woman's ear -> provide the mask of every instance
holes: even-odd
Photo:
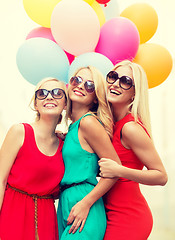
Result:
[[[97,97],[96,100],[95,98],[93,102],[96,104],[98,103]]]
[[[34,104],[34,109],[37,110],[38,110],[37,103]]]

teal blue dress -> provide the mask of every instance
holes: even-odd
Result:
[[[67,225],[67,219],[72,208],[75,204],[83,199],[94,187],[97,183],[96,177],[99,169],[98,164],[99,157],[95,153],[91,153],[83,149],[80,144],[78,136],[78,132],[79,126],[81,119],[89,114],[82,117],[77,121],[70,125],[65,140],[62,151],[63,158],[65,166],[65,173],[63,178],[61,182],[61,186],[62,186],[74,183],[83,183],[68,188],[63,191],[60,196],[57,213],[59,234],[59,240],[103,240],[106,228],[106,217],[105,210],[102,198],[96,201],[90,209],[86,222],[82,231],[79,233],[79,229],[73,234],[69,232],[71,225]]]

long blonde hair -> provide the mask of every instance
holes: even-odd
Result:
[[[139,64],[131,62],[132,61],[126,60],[115,65],[113,70],[116,71],[118,67],[125,66],[127,66],[131,68],[133,76],[133,78],[135,86],[135,94],[134,99],[130,105],[130,109],[131,113],[136,121],[140,120],[147,130],[150,136],[151,136],[151,125],[149,108],[148,91],[148,83],[146,74],[142,67]]]
[[[40,81],[36,86],[34,92],[35,92],[39,89],[40,89],[43,84],[49,81],[54,81],[58,82],[62,84],[62,88],[65,92],[65,100],[67,104],[68,93],[67,95],[67,88],[65,83],[55,78],[49,77],[47,78],[45,78]],[[32,110],[36,111],[36,114],[35,121],[38,121],[40,118],[40,113],[35,109],[36,103],[35,93],[34,93],[30,102],[29,106],[30,106]],[[58,120],[58,124],[60,123],[62,119],[62,115],[60,115],[60,118]]]
[[[97,103],[94,103],[93,107],[89,110],[92,113],[98,118],[103,125],[110,138],[112,138],[113,134],[113,119],[109,104],[108,104],[106,92],[106,84],[105,79],[103,76],[95,67],[91,66],[86,66],[88,67],[83,67],[78,69],[74,74],[73,76],[76,76],[80,70],[84,69],[88,69],[91,73],[93,81],[94,81],[96,98],[97,98]],[[72,103],[70,99],[68,97],[67,110],[67,115],[66,113],[67,119],[72,119]],[[68,90],[69,92],[69,87]]]

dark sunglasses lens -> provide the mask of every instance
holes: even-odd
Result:
[[[123,89],[127,89],[131,88],[133,83],[131,78],[126,76],[122,76],[120,79],[120,84]]]
[[[114,71],[110,71],[107,75],[107,82],[110,83],[114,83],[118,78],[118,73]]]
[[[57,99],[61,99],[64,95],[64,91],[62,89],[56,88],[57,89],[53,89],[52,92],[52,96]]]
[[[90,93],[94,92],[95,88],[94,82],[90,81],[86,81],[84,85],[85,89],[88,93]]]
[[[48,94],[48,91],[45,89],[40,89],[36,91],[36,97],[41,100],[46,98]]]
[[[74,86],[76,86],[80,84],[82,82],[81,78],[77,77],[72,77],[70,80],[70,84]]]

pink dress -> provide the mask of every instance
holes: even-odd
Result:
[[[28,124],[24,124],[25,134],[24,142],[18,153],[9,175],[8,180],[7,188],[5,192],[2,208],[0,214],[0,240],[35,240],[35,204],[33,198],[27,194],[35,194],[42,197],[37,199],[37,216],[39,240],[58,240],[58,231],[56,211],[53,198],[46,199],[42,196],[56,196],[59,192],[59,185],[64,173],[64,165],[61,152],[63,143],[60,138],[60,143],[56,153],[52,156],[46,156],[45,154],[41,153],[36,144],[33,128]],[[24,192],[17,191],[11,188],[12,187]]]
[[[104,240],[146,240],[148,237],[151,231],[153,223],[152,216],[150,209],[147,203],[140,190],[138,183],[128,180],[129,179],[120,178],[112,188],[104,197],[107,217],[107,227],[105,235]],[[121,132],[124,124],[130,121],[134,121],[134,118],[129,114],[122,119],[116,123],[114,131],[113,141],[113,145],[121,161],[123,166],[130,168],[142,170],[143,165],[131,149],[126,149],[122,144],[120,139],[121,137]],[[142,127],[142,124],[138,122]]]

